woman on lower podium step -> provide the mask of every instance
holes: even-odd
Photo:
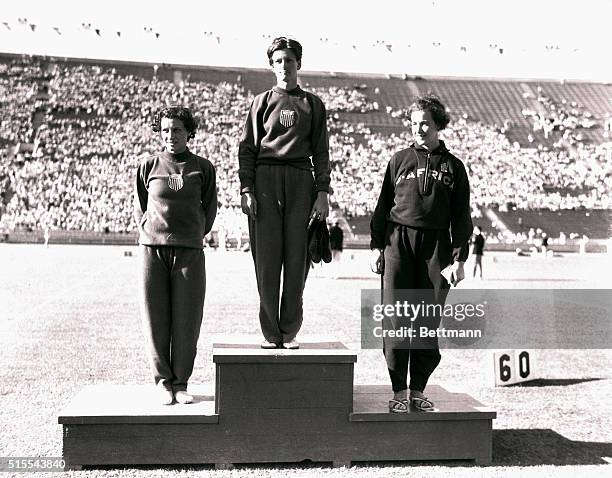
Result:
[[[189,109],[177,106],[163,109],[155,118],[152,131],[159,133],[163,146],[162,151],[142,159],[138,167],[135,184],[134,215],[138,227],[141,258],[141,312],[152,368],[160,402],[166,406],[176,401],[180,403],[191,403],[194,399],[187,391],[188,380],[192,374],[202,319],[205,290],[205,262],[202,239],[211,229],[217,213],[217,195],[215,170],[211,162],[192,153],[187,147],[188,141],[195,136],[197,123]]]
[[[410,107],[410,120],[414,143],[394,155],[388,163],[378,202],[371,221],[372,270],[382,275],[383,303],[404,303],[444,305],[450,284],[441,273],[449,266],[450,280],[454,285],[464,278],[464,263],[468,254],[468,242],[472,232],[472,225],[469,200],[470,194],[467,174],[463,163],[450,153],[438,135],[447,125],[450,119],[443,104],[433,94],[418,98]],[[441,307],[430,307],[427,314],[420,314],[410,317],[398,311],[383,321],[383,330],[400,331],[413,330],[408,334],[383,334],[383,348],[394,395],[389,404],[390,411],[396,413],[408,412],[411,407],[420,411],[434,411],[434,402],[423,394],[429,378],[440,362],[440,355],[437,337]],[[408,371],[411,379],[408,385]]]

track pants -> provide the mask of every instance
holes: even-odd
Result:
[[[303,292],[308,271],[307,250],[307,228],[313,201],[313,188],[314,180],[311,172],[288,165],[260,165],[256,170],[255,193],[257,204],[257,215],[255,219],[249,219],[250,240],[260,300],[259,320],[265,340],[278,344],[288,342],[295,338],[301,327],[303,316]],[[282,272],[282,295],[281,292],[281,270]]]
[[[383,292],[383,301],[388,304],[406,300],[416,304],[423,302],[443,305],[450,285],[439,272],[451,262],[451,245],[449,232],[445,230],[431,230],[417,229],[393,223],[388,223],[384,253]],[[442,317],[438,316],[420,316],[413,322],[402,317],[392,316],[385,327],[397,329],[401,326],[412,326],[417,335],[411,339],[384,337],[383,348],[392,384],[393,391],[412,390],[423,391],[431,375],[440,362],[441,356],[439,351],[437,337],[419,337],[418,333],[422,325],[432,329],[437,328]],[[408,367],[410,367],[410,387],[407,383]]]
[[[141,246],[142,258],[141,311],[144,332],[149,351],[149,356],[156,385],[175,391],[186,390],[188,381],[192,373],[197,350],[197,345],[202,320],[205,291],[205,262],[203,249],[162,246]]]

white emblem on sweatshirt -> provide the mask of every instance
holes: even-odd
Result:
[[[177,191],[181,189],[183,187],[184,183],[183,178],[181,174],[170,174],[168,178],[168,185],[172,190]]]
[[[292,110],[285,109],[281,109],[280,116],[279,120],[281,124],[287,128],[288,128],[294,125],[296,120],[296,112]]]

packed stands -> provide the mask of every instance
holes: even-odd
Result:
[[[218,176],[220,214],[217,226],[238,238],[244,231],[245,221],[238,208],[237,148],[245,115],[254,94],[272,85],[272,75],[264,70],[221,69],[13,57],[0,58],[0,186],[2,195],[0,229],[4,231],[37,230],[46,227],[57,230],[132,233],[135,227],[131,217],[132,181],[138,158],[160,147],[149,127],[154,112],[166,104],[181,104],[191,107],[202,123],[190,148],[214,162]],[[365,223],[377,200],[386,164],[394,152],[410,143],[406,110],[415,95],[435,91],[449,107],[453,120],[442,136],[451,150],[465,162],[471,181],[474,216],[479,217],[488,208],[506,216],[525,211],[549,211],[551,217],[564,210],[607,210],[612,189],[612,147],[605,137],[604,122],[611,108],[612,86],[602,84],[477,80],[335,76],[305,73],[301,76],[304,87],[319,94],[327,106],[329,120],[334,208],[356,224]],[[552,118],[553,129],[547,133],[534,128],[535,120]]]
[[[37,99],[38,91],[37,79],[43,76],[38,64],[25,60],[18,59],[9,63],[0,63],[0,106],[3,113],[0,119],[0,144],[13,144],[30,141],[33,133],[33,120],[35,112],[41,101]]]

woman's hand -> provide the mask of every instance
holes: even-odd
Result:
[[[440,271],[444,277],[450,285],[455,286],[465,278],[464,262],[457,261],[446,267],[444,270]]]
[[[315,220],[325,221],[329,215],[329,208],[328,193],[324,191],[319,191],[316,199],[312,208],[310,215],[310,220],[308,226],[309,228]]]
[[[253,193],[249,192],[241,193],[241,208],[243,213],[247,215],[252,219],[255,219],[257,212],[257,202],[255,198]]]
[[[455,271],[455,281],[454,286],[456,286],[461,280],[465,279],[464,262],[458,261],[456,263],[457,265]]]
[[[373,249],[370,254],[370,265],[372,272],[378,274],[382,274],[384,271],[384,257],[383,250],[379,249]]]

